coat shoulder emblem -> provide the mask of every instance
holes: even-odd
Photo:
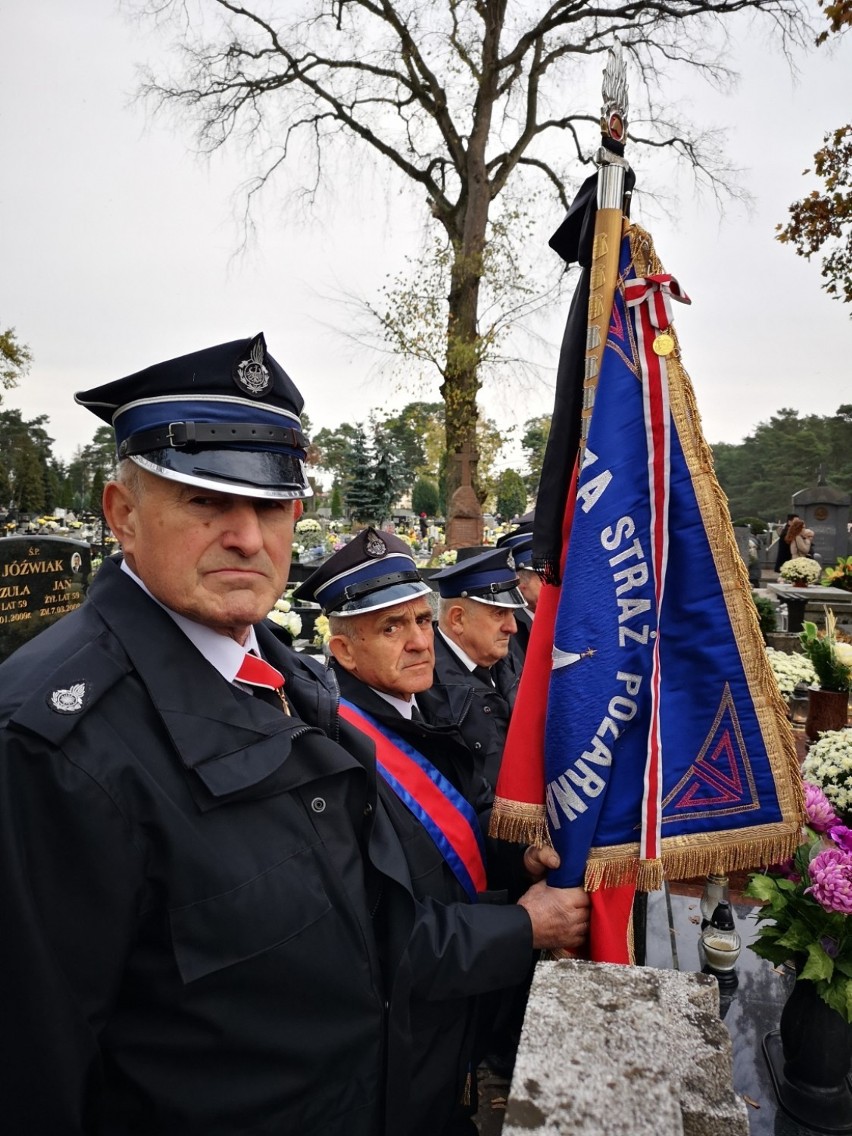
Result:
[[[86,682],[80,682],[63,689],[57,689],[51,692],[48,697],[48,705],[53,711],[63,714],[75,714],[81,712],[85,706],[87,690]]]

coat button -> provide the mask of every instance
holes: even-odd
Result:
[[[320,797],[316,797],[311,802],[311,808],[316,813],[321,813],[325,811],[326,807],[326,801]]]
[[[483,707],[483,712],[486,714],[490,714],[492,711],[490,706],[487,705]]]
[[[481,743],[477,741],[477,742],[474,743],[474,747],[477,751],[478,750],[482,748]]]
[[[364,816],[370,816],[373,812],[373,808],[372,804],[368,802],[365,806],[363,812]]]

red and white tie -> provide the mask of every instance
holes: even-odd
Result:
[[[284,675],[269,663],[252,653],[246,653],[240,667],[235,676],[235,680],[248,685],[274,691],[279,697],[286,713],[291,713],[284,698],[283,689],[285,681]]]

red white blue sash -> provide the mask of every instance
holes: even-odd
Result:
[[[370,738],[375,744],[378,771],[402,802],[421,823],[472,902],[476,901],[477,893],[487,888],[482,837],[476,813],[469,803],[427,758],[391,729],[354,704],[342,699],[340,705],[341,716]]]

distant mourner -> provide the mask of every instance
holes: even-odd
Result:
[[[466,997],[494,970],[491,942],[473,932],[483,908],[420,900],[395,831],[376,792],[373,744],[338,712],[316,664],[285,649],[261,623],[287,582],[294,518],[308,489],[298,391],[258,336],[181,356],[76,397],[116,430],[120,466],[104,493],[104,512],[123,553],[103,563],[83,604],[16,652],[0,669],[0,1022],[3,1131],[18,1136],[373,1136],[406,1133],[412,1106],[411,1001]],[[586,910],[574,897],[540,882],[501,917],[510,956],[521,944],[572,942],[586,930]]]
[[[470,912],[471,950],[489,961],[477,976],[480,991],[523,980],[531,961],[526,929],[518,926],[513,908],[490,906],[502,897],[484,888],[514,884],[518,891],[525,885],[519,845],[484,848],[492,796],[459,732],[457,723],[469,712],[473,694],[467,684],[444,688],[432,685],[434,658],[430,588],[420,578],[409,549],[400,538],[368,528],[321,566],[296,590],[296,597],[320,603],[330,622],[331,670],[342,695],[342,716],[375,738],[379,768],[379,791],[404,849],[417,898],[447,903],[480,901],[479,909]],[[474,1049],[475,999],[456,998],[411,1002],[413,1084],[410,1132],[429,1136],[477,1132],[470,1118],[476,1107],[476,1087],[471,1066]],[[558,863],[552,850],[528,850],[526,864],[536,878]]]
[[[507,548],[511,551],[518,580],[518,588],[526,603],[526,609],[518,609],[515,613],[517,632],[513,644],[518,646],[522,656],[525,655],[532,627],[532,620],[537,606],[542,584],[542,577],[532,568],[533,556],[533,536],[532,531],[533,523],[530,521],[519,526],[510,533],[500,538],[496,546]]]

